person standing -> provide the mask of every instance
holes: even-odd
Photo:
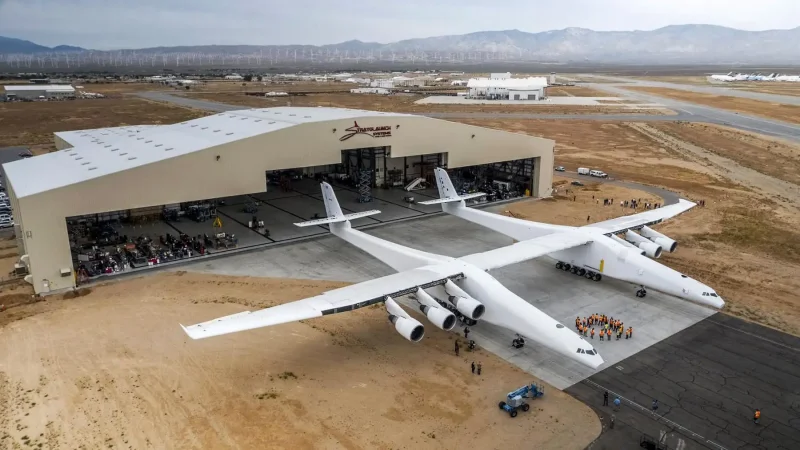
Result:
[[[753,420],[755,424],[759,424],[761,413],[760,414],[760,409],[756,409],[754,413]]]
[[[652,403],[652,411],[655,412],[658,410],[658,400],[656,399],[654,399]]]
[[[474,360],[471,364],[472,373],[475,374],[476,366]]]
[[[599,333],[599,337],[600,341],[602,341],[604,340],[604,336],[605,332],[603,328],[601,328]]]
[[[591,330],[591,339],[594,339],[595,331],[595,330],[593,327]]]
[[[603,395],[603,406],[608,406],[608,401],[609,395],[608,391],[605,391]]]
[[[454,347],[456,357],[457,356],[459,356],[460,349],[458,341],[456,339]]]
[[[477,365],[477,375],[479,375],[480,377],[482,370],[482,365],[480,361]]]
[[[468,339],[468,335],[470,331],[469,327],[465,327],[464,330],[464,335],[465,339]]]

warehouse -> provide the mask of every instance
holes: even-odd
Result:
[[[75,97],[75,91],[74,87],[67,85],[45,85],[34,84],[30,85],[8,85],[4,87],[7,100],[24,100],[47,99],[62,99]]]
[[[548,84],[546,78],[542,77],[516,78],[509,78],[505,77],[506,74],[492,74],[492,76],[498,78],[473,78],[467,81],[467,86],[469,89],[468,98],[477,99],[506,100],[543,100],[545,97],[545,89]]]
[[[296,228],[291,224],[325,214],[318,183],[323,176],[335,183],[343,207],[353,212],[380,208],[382,215],[355,220],[354,227],[430,214],[438,210],[435,206],[420,205],[415,201],[436,198],[433,168],[448,167],[459,189],[492,191],[490,198],[508,198],[522,195],[549,196],[551,187],[554,141],[414,115],[331,108],[279,107],[232,111],[171,125],[125,127],[56,133],[56,152],[4,164],[8,193],[16,214],[19,250],[36,294],[73,288],[82,280],[200,255],[289,241],[327,232],[321,227]]]

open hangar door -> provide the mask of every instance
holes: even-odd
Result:
[[[448,170],[455,188],[461,193],[468,193],[483,192],[487,194],[486,201],[494,201],[532,195],[533,191],[535,161],[534,157],[526,159],[515,160],[482,165],[464,167]]]

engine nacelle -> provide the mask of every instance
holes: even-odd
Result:
[[[394,325],[397,332],[409,341],[418,342],[424,337],[424,326],[416,320],[412,318],[407,318],[390,314],[389,315],[389,319]]]
[[[397,332],[410,341],[415,342],[419,342],[424,336],[424,326],[418,321],[410,317],[391,297],[387,296],[385,300],[385,305],[388,313],[390,322],[394,325]]]
[[[418,288],[415,294],[417,300],[420,304],[420,310],[425,314],[429,321],[442,330],[449,331],[455,327],[457,320],[456,316],[453,313],[446,309],[441,307],[439,303],[429,294],[420,288]]]
[[[662,251],[662,247],[657,244],[652,242],[636,233],[629,230],[625,234],[625,240],[632,243],[645,252],[646,255],[652,258],[660,258]]]
[[[455,327],[457,320],[454,314],[442,308],[425,305],[420,305],[420,310],[426,315],[427,319],[437,327],[445,331],[450,331]]]
[[[671,253],[675,251],[677,247],[677,242],[669,237],[650,228],[644,225],[640,231],[641,235],[649,239],[659,245],[664,249]]]
[[[485,306],[477,300],[471,297],[454,283],[449,279],[444,286],[449,297],[449,301],[454,305],[459,312],[470,319],[477,320],[485,313]]]
[[[636,250],[639,254],[644,255],[647,253],[643,250],[625,240],[622,239],[613,234],[609,236],[609,237],[616,242],[628,248],[630,248]]]

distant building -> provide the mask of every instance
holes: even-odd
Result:
[[[502,80],[511,79],[511,75],[510,71],[505,73],[491,73],[489,79],[494,80]]]
[[[528,78],[498,78],[494,79],[486,78],[475,78],[471,79],[466,83],[469,90],[468,98],[472,98],[502,100],[541,100],[545,98],[545,89],[548,84],[547,79],[543,77],[530,77]],[[491,74],[503,76],[506,74]]]
[[[397,76],[392,79],[394,87],[420,87],[427,86],[433,84],[433,78],[429,76],[425,76],[415,77],[414,78],[402,76]]]
[[[377,80],[373,80],[370,84],[370,87],[372,87],[390,89],[394,87],[394,83],[392,79],[375,79]]]
[[[389,89],[383,88],[371,87],[366,88],[361,88],[351,89],[349,93],[358,94],[371,94],[386,95],[390,94]]]
[[[52,99],[75,98],[75,90],[72,86],[66,85],[44,85],[36,84],[34,85],[10,85],[4,86],[6,98],[9,100],[31,100],[43,98],[48,99]]]
[[[226,75],[224,78],[225,80],[240,81],[244,79],[244,77],[238,74],[233,74],[229,75]]]

